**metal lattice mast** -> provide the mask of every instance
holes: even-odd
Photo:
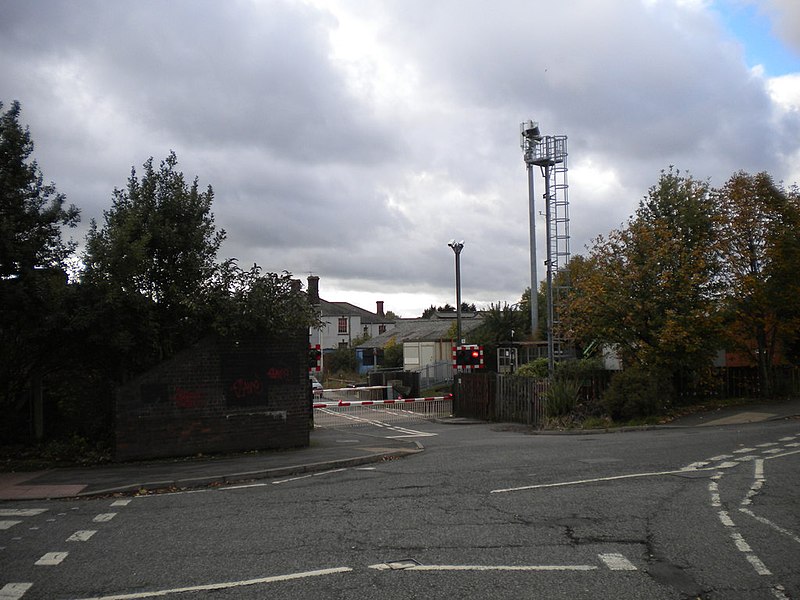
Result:
[[[567,357],[567,345],[560,319],[560,314],[569,285],[569,278],[566,270],[569,262],[569,226],[567,166],[567,136],[561,136],[543,136],[532,147],[531,164],[539,166],[545,181],[545,212],[547,236],[547,257],[545,263],[547,271],[547,334],[549,370],[552,375],[555,360]]]

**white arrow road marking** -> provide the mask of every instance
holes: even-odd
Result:
[[[218,583],[137,593],[111,595],[107,596],[87,598],[82,600],[136,600],[199,591],[211,591],[278,582],[349,572],[353,570],[348,567],[333,568],[288,574],[247,580]]]
[[[9,583],[0,588],[0,600],[19,600],[24,595],[26,591],[32,587],[33,583]]]
[[[37,561],[33,564],[40,566],[54,566],[59,564],[68,556],[68,552],[51,552],[44,555]]]
[[[2,520],[4,521],[0,521],[0,530],[5,530],[9,529],[15,525],[16,525],[22,522],[21,521],[13,520]],[[0,599],[2,599],[2,596],[0,596]]]

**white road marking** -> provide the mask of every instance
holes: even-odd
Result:
[[[800,443],[788,443],[787,442],[786,447],[800,447]]]
[[[767,448],[772,447],[778,445],[777,442],[766,442],[768,443],[757,444],[756,447],[759,448]]]
[[[679,474],[685,474],[688,469],[682,469],[678,470],[655,472],[637,473],[622,475],[571,481],[546,484],[537,484],[512,488],[508,488],[492,490],[489,493],[503,493],[528,490],[569,486],[611,481],[645,477],[652,477]],[[708,470],[706,469],[696,469],[699,470]]]
[[[735,527],[734,523],[726,511],[719,511],[718,516],[723,525],[727,527]]]
[[[4,521],[0,521],[0,530],[7,530],[14,526],[22,522],[23,521],[11,520],[2,520]],[[0,598],[2,598],[1,595]]]
[[[748,462],[754,460],[759,457],[752,455],[745,455],[747,456],[742,456],[737,458],[737,461],[742,462]]]
[[[721,507],[721,501],[719,491],[719,487],[717,481],[711,480],[708,485],[709,492],[711,493],[712,505],[714,507]]]
[[[779,441],[784,442],[792,441],[796,439],[796,436],[788,436],[786,437],[780,438]]]
[[[99,514],[93,518],[93,522],[107,522],[113,519],[118,513],[103,513]]]
[[[741,454],[755,451],[757,449],[753,448],[742,448],[733,451],[733,454]]]
[[[33,564],[40,566],[54,566],[59,564],[68,556],[68,552],[51,552],[45,554],[37,561]]]
[[[727,461],[729,462],[723,462],[716,466],[716,468],[723,469],[733,468],[739,466],[740,462],[733,462]]]
[[[480,565],[428,565],[404,563],[402,566],[392,566],[393,563],[381,563],[369,566],[370,569],[383,570],[424,571],[588,571],[597,570],[598,566],[590,565]]]
[[[32,587],[33,583],[9,583],[0,588],[0,600],[18,600]]]
[[[246,580],[210,584],[137,593],[111,595],[99,597],[86,598],[82,600],[135,600],[200,591],[212,591],[285,581],[350,572],[353,570],[349,566],[296,573]]]
[[[743,552],[752,552],[752,549],[740,533],[732,533],[731,536],[737,548],[738,549]]]
[[[747,554],[745,558],[749,561],[756,571],[758,575],[763,576],[767,576],[772,575],[771,571],[767,568],[765,564],[756,556],[752,554]]]
[[[97,533],[97,530],[78,530],[65,541],[70,542],[84,542],[89,540],[93,535]]]
[[[785,594],[785,588],[779,584],[774,586],[771,590],[774,596],[779,600],[791,600],[790,597]]]
[[[234,490],[241,489],[245,489],[259,487],[264,487],[268,485],[267,483],[255,483],[253,484],[245,484],[233,486],[228,486],[220,488],[219,487],[220,491]]]
[[[47,511],[49,509],[43,509],[35,508],[33,509],[0,509],[0,517],[27,517],[36,516],[41,514]]]
[[[637,569],[630,561],[621,554],[617,553],[609,553],[607,554],[599,554],[598,556],[603,563],[611,570],[624,570],[629,571]]]
[[[706,461],[699,461],[690,464],[685,467],[684,468],[684,469],[689,470],[699,469],[703,467],[705,467],[710,463]]]
[[[725,453],[724,455],[720,455],[706,459],[710,462],[714,462],[729,459],[734,457]]]
[[[792,532],[784,528],[761,516],[757,515],[750,510],[745,508],[739,508],[739,511],[750,516],[760,522],[791,538],[794,541],[800,544],[800,536],[796,535]]]
[[[780,453],[784,451],[782,448],[774,448],[772,449],[765,450],[764,449],[763,454],[772,454],[772,455]]]
[[[113,507],[120,506],[126,506],[133,500],[129,499],[122,499],[112,502],[111,506]]]
[[[272,484],[280,484],[309,478],[313,477],[322,476],[334,473],[341,472],[348,470],[347,468],[341,468],[337,469],[304,475],[286,479],[273,481]]]
[[[787,451],[782,454],[777,454],[766,457],[765,458],[765,459],[769,459],[780,458],[800,453],[800,450],[796,450],[794,451]]]

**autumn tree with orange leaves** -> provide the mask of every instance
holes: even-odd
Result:
[[[755,175],[737,171],[715,195],[724,216],[721,229],[721,245],[723,256],[723,274],[726,286],[725,309],[727,340],[730,347],[747,355],[758,368],[761,394],[765,396],[773,395],[774,387],[772,366],[779,362],[781,355],[793,355],[796,351],[800,334],[800,207],[796,188],[787,192],[764,171]]]
[[[660,375],[669,382],[677,373],[698,372],[710,365],[718,347],[720,320],[717,308],[721,290],[718,238],[720,215],[708,185],[672,168],[663,172],[657,184],[651,188],[625,226],[595,240],[588,256],[572,274],[573,287],[566,314],[566,320],[573,335],[585,344],[593,342],[615,347],[626,367],[638,367]]]

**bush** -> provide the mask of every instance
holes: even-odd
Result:
[[[649,371],[642,367],[630,367],[615,374],[601,402],[613,420],[624,421],[651,416],[663,413],[669,405],[672,395],[672,386],[669,379],[656,371]]]
[[[548,418],[561,417],[571,414],[576,404],[579,392],[581,388],[581,381],[570,377],[556,375],[550,383],[545,396],[545,414]]]
[[[544,378],[548,377],[548,358],[539,358],[520,366],[514,374],[521,377],[540,378]]]

